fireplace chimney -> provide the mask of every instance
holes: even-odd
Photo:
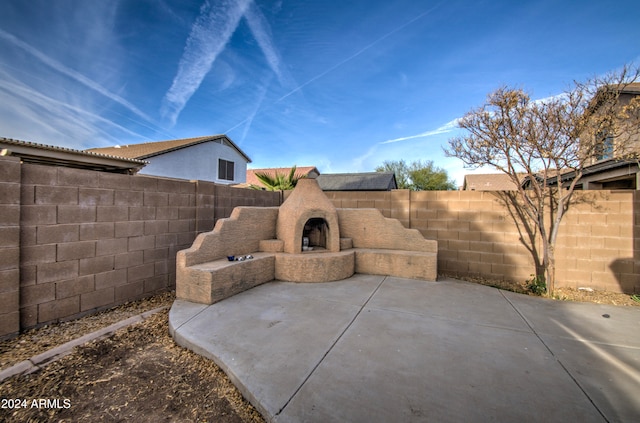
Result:
[[[294,254],[303,253],[303,239],[308,238],[309,246],[315,252],[325,251],[340,252],[340,238],[337,212],[335,207],[320,188],[316,180],[309,178],[303,178],[298,181],[296,187],[287,199],[280,207],[276,229],[277,238],[284,242],[284,252]]]

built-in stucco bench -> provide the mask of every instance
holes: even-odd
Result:
[[[337,253],[325,252],[307,253],[294,257],[288,253],[258,252],[252,254],[253,258],[240,261],[230,261],[225,258],[190,266],[181,271],[181,278],[190,280],[188,284],[180,284],[180,298],[208,304],[212,304],[259,285],[274,280],[305,282],[315,282],[319,280],[338,280],[347,278],[356,273],[387,275],[413,279],[436,280],[436,253],[400,250],[362,248],[351,248]],[[314,274],[314,270],[319,271],[321,275]]]
[[[380,275],[389,275],[404,278],[428,280],[435,280],[437,275],[436,265],[437,263],[437,254],[433,253],[416,251],[384,249],[360,248],[355,249],[355,273],[360,273]]]
[[[200,234],[191,248],[177,252],[176,289],[178,298],[200,303],[211,304],[266,282],[277,280],[304,282],[326,281],[343,279],[355,273],[379,274],[434,281],[437,276],[437,243],[423,238],[417,230],[404,228],[397,220],[385,218],[377,209],[338,209],[341,236],[339,252],[306,252],[299,254],[290,254],[283,251],[283,242],[276,238],[275,221],[277,217],[278,208],[237,207],[229,218],[219,220],[214,231]],[[252,255],[252,259],[241,261],[228,261],[227,255],[243,256]]]
[[[191,266],[185,269],[186,274],[190,281],[190,297],[207,299],[206,303],[214,303],[261,284],[273,280],[275,275],[275,254],[258,252],[250,255],[254,258],[238,261],[230,261],[226,258],[203,263]]]
[[[405,228],[398,220],[384,217],[378,209],[346,209],[337,209],[340,224],[341,236],[350,238],[355,252],[355,273],[363,273],[385,275],[424,280],[435,281],[437,277],[437,241],[425,239],[418,230]]]
[[[275,238],[275,223],[278,213],[278,207],[236,207],[229,218],[219,219],[213,231],[199,234],[191,247],[177,253],[176,262],[176,297],[193,302],[211,304],[268,281],[274,279],[275,254],[271,252],[260,252],[260,241]],[[229,262],[227,256],[240,256],[253,255],[253,259]]]

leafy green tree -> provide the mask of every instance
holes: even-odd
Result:
[[[375,168],[375,172],[393,172],[395,175],[397,185],[399,189],[409,189],[410,185],[408,178],[409,172],[409,168],[404,160],[398,161],[384,161],[382,165]]]
[[[427,190],[456,190],[456,184],[449,179],[447,172],[443,169],[435,166],[432,161],[427,161],[423,163],[419,161],[414,163],[410,166],[409,177],[411,184],[410,189],[418,191]]]
[[[433,161],[415,161],[408,165],[403,159],[398,161],[385,161],[382,165],[375,168],[376,172],[395,172],[396,180],[399,189],[408,189],[416,191],[429,190],[452,190],[456,189],[455,183],[449,179],[447,172],[445,170],[434,165]]]
[[[269,191],[277,191],[290,190],[294,189],[299,179],[306,177],[304,176],[295,176],[296,166],[293,166],[288,174],[283,174],[276,171],[274,176],[264,172],[260,173],[256,173],[256,176],[264,186],[255,185],[251,185],[250,188],[260,190],[265,189]]]

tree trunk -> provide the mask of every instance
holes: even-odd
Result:
[[[551,297],[555,289],[555,251],[554,245],[546,242],[545,249],[545,261],[546,273],[545,277],[546,287],[546,296]]]

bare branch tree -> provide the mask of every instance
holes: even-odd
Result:
[[[586,167],[603,157],[605,151],[607,156],[625,158],[638,151],[637,141],[640,130],[640,96],[630,100],[621,101],[621,95],[627,86],[638,79],[640,68],[626,67],[619,72],[610,74],[602,78],[593,78],[583,83],[574,82],[573,87],[561,95],[541,100],[533,101],[523,90],[503,87],[488,95],[486,104],[469,112],[459,120],[459,127],[466,130],[466,134],[449,140],[445,155],[459,158],[470,167],[491,166],[508,175],[517,188],[517,196],[509,199],[509,204],[517,209],[509,211],[514,220],[527,220],[531,234],[526,238],[521,236],[521,240],[538,238],[542,244],[540,250],[529,244],[525,245],[532,255],[536,264],[536,279],[546,281],[547,293],[552,294],[555,284],[555,247],[560,224],[573,200],[573,195]]]

